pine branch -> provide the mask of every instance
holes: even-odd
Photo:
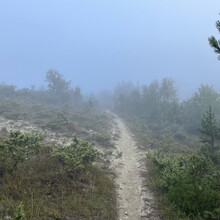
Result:
[[[220,54],[220,42],[216,40],[217,39],[213,36],[212,36],[209,38],[208,39],[210,46],[214,48],[215,53]]]
[[[220,33],[220,21],[219,19],[216,23],[216,27]]]

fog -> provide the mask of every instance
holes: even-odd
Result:
[[[110,0],[78,1],[66,0],[62,1],[52,0],[40,1],[34,0],[30,1],[24,0],[17,1],[7,0],[2,0],[0,7],[0,25],[1,29],[0,54],[0,81],[9,84],[14,84],[20,87],[28,87],[34,84],[38,86],[45,85],[45,76],[47,71],[52,68],[57,70],[74,85],[78,85],[87,93],[99,91],[105,89],[111,89],[120,81],[130,81],[136,84],[147,84],[156,79],[160,80],[165,77],[170,77],[174,79],[181,96],[188,96],[203,83],[213,85],[216,90],[220,90],[220,83],[219,68],[220,62],[208,43],[208,37],[213,35],[220,39],[214,22],[219,19],[220,5],[219,0],[206,1],[202,0],[178,0],[151,1],[141,0]]]

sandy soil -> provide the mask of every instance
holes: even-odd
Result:
[[[113,169],[115,170],[117,177],[116,182],[118,189],[118,195],[119,217],[120,220],[143,220],[147,219],[154,220],[159,220],[157,213],[154,206],[154,202],[152,194],[149,192],[146,178],[147,172],[144,160],[145,160],[145,154],[139,150],[131,135],[122,120],[115,115],[114,114],[115,121],[120,137],[116,144],[116,149],[113,155],[115,156],[112,162]]]
[[[0,130],[4,128],[5,128],[9,131],[19,130],[24,132],[28,132],[35,131],[42,133],[42,134],[45,138],[45,142],[48,143],[62,144],[66,144],[67,145],[71,143],[71,138],[64,137],[63,135],[57,132],[53,132],[48,130],[44,130],[42,129],[30,122],[21,120],[16,121],[7,119],[3,118],[5,117],[0,117]]]

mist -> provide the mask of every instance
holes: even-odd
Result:
[[[220,213],[220,79],[219,74],[220,34],[220,1],[178,0],[151,1],[141,0],[78,0],[45,0],[22,0],[18,1],[2,0],[0,6],[0,26],[1,30],[0,55],[0,219],[38,220],[43,219],[94,219],[98,220],[139,219],[207,219],[219,219]]]
[[[202,84],[212,84],[216,90],[220,91],[219,62],[216,55],[208,44],[208,37],[218,34],[214,24],[219,18],[219,1],[215,0],[211,3],[207,1],[181,1],[167,0],[162,2],[156,1],[118,1],[114,0],[108,1],[54,1],[50,0],[43,2],[22,0],[18,2],[10,1],[2,1],[0,9],[0,26],[2,31],[0,44],[1,48],[0,55],[0,81],[10,84],[14,84],[18,87],[29,87],[34,84],[39,87],[46,86],[45,79],[46,72],[52,68],[57,70],[67,79],[71,80],[72,84],[81,88],[85,93],[97,93],[102,90],[112,90],[118,82],[129,81],[135,84],[148,84],[155,80],[160,80],[166,77],[172,78],[176,83],[181,97],[187,97]]]

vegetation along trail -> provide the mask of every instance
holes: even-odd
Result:
[[[116,182],[118,189],[118,195],[119,217],[120,220],[127,220],[125,219],[134,220],[141,220],[150,219],[155,220],[159,219],[159,218],[153,205],[153,199],[152,195],[147,188],[147,183],[146,179],[147,171],[145,167],[145,154],[138,149],[131,135],[125,125],[123,121],[118,117],[114,114],[116,124],[119,131],[120,137],[116,143],[115,158],[113,163],[114,169],[117,175]],[[145,174],[145,178],[144,179],[143,174]]]

